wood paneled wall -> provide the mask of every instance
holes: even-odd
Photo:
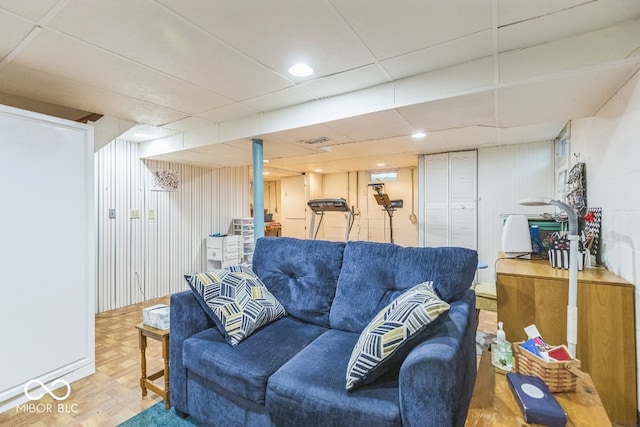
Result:
[[[204,238],[213,233],[227,234],[233,218],[249,216],[250,208],[249,172],[247,167],[212,169],[151,160],[139,160],[138,145],[129,141],[115,140],[95,154],[95,185],[97,225],[97,278],[96,311],[101,312],[171,294],[187,288],[182,274],[204,270],[206,265]],[[152,170],[178,170],[180,178],[179,189],[174,192],[152,191]],[[115,209],[115,218],[109,218],[109,209]],[[140,217],[136,219],[133,211],[137,211]]]

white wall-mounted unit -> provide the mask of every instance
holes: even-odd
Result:
[[[44,386],[54,389],[62,386],[61,394],[69,393],[64,403],[73,403],[74,393],[72,382],[95,372],[94,304],[95,286],[95,236],[93,186],[93,126],[77,123],[0,105],[0,192],[2,199],[0,210],[0,281],[3,290],[0,299],[0,340],[3,344],[0,354],[0,412],[14,409],[46,394]]]

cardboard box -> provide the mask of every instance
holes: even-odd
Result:
[[[170,307],[165,304],[159,304],[154,306],[143,309],[143,324],[149,326],[159,329],[169,329],[170,317]]]

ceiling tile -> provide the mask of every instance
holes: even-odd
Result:
[[[255,110],[262,111],[269,111],[293,105],[304,103],[314,99],[314,97],[307,91],[301,87],[297,86],[293,86],[263,96],[252,98],[241,103]]]
[[[438,132],[438,136],[444,143],[447,151],[454,151],[474,148],[479,146],[497,144],[500,142],[500,129],[496,127],[476,126],[470,126],[466,127],[449,129]]]
[[[127,60],[101,49],[97,49],[87,44],[50,30],[44,30],[13,60],[16,64],[72,79],[99,88],[121,94],[153,104],[192,114],[228,103],[228,100],[208,91]],[[50,57],[55,57],[56,61],[50,61]]]
[[[440,99],[486,89],[495,82],[494,62],[492,58],[487,57],[445,68],[406,78],[394,82],[396,104],[400,106]]]
[[[316,154],[320,149],[312,146],[306,146],[302,144],[295,144],[283,142],[276,139],[265,139],[264,144],[264,156],[268,159],[276,159],[281,158],[303,156],[312,154]]]
[[[499,125],[503,127],[511,127],[546,122],[568,121],[573,118],[590,116],[596,113],[604,104],[622,85],[630,77],[634,65],[602,70],[595,70],[575,75],[566,75],[561,78],[551,79],[513,87],[499,89],[500,121]],[[518,101],[526,98],[526,103]]]
[[[578,68],[583,68],[595,66],[609,62],[622,61],[633,55],[633,52],[640,52],[640,18],[604,29],[560,40],[550,42],[539,46],[507,52],[499,55],[500,77],[501,83],[523,80],[561,72],[565,72]]]
[[[387,110],[381,112],[363,115],[326,123],[327,127],[349,137],[354,140],[369,140],[385,138],[398,135],[410,135],[415,129],[399,114],[397,110]]]
[[[383,67],[386,69],[393,79],[399,79],[442,68],[484,57],[493,55],[493,39],[491,30],[486,30],[466,36],[430,47],[391,58],[382,62]]]
[[[176,134],[176,131],[169,129],[148,125],[143,124],[139,124],[134,126],[126,131],[126,132],[119,136],[119,138],[135,142],[143,142],[165,137]]]
[[[216,125],[211,121],[198,117],[188,117],[165,125],[162,127],[174,131],[185,132],[197,129],[204,127]]]
[[[567,123],[566,121],[558,121],[554,122],[546,122],[530,125],[502,128],[500,131],[500,143],[505,143],[512,144],[534,142],[539,141],[552,140],[556,138]]]
[[[353,139],[348,137],[326,125],[322,124],[305,126],[304,128],[296,128],[270,134],[271,137],[286,143],[303,143],[303,141],[313,139],[324,137],[328,138],[330,140],[317,146],[328,146],[350,142],[353,142]]]
[[[99,2],[89,2],[82,0],[70,0],[69,4],[49,23],[53,28],[130,59],[237,101],[263,95],[290,86],[291,82],[265,68],[262,64],[214,38],[160,5],[150,2],[122,0],[114,0]]]
[[[0,37],[0,62],[19,45],[22,41],[35,27],[34,25],[26,20],[4,11],[0,8],[0,28],[2,28],[2,37]]]
[[[636,0],[600,0],[585,2],[579,6],[567,8],[554,13],[541,15],[537,17],[527,19],[499,28],[498,41],[499,51],[503,52],[515,49],[539,45],[553,40],[557,40],[604,28],[626,20],[640,16],[640,2]],[[549,7],[549,0],[542,3]],[[572,4],[571,0],[563,3]],[[537,2],[524,2],[528,3],[539,3]]]
[[[332,3],[374,54],[379,61],[417,51],[491,28],[491,0],[449,0],[444,2],[440,0],[407,0],[400,2],[393,0],[377,0],[373,8],[368,0],[332,0]]]
[[[497,0],[497,10],[498,26],[504,26],[536,18],[555,13],[590,2],[590,0],[539,0],[535,1],[519,0]]]
[[[349,70],[336,74],[308,81],[299,85],[309,92],[317,98],[324,98],[340,94],[370,87],[390,81],[388,77],[379,65],[373,64]]]
[[[495,125],[494,100],[493,90],[478,93],[443,99],[431,102],[412,105],[398,109],[401,115],[416,129],[430,131],[475,125]]]
[[[199,117],[215,122],[225,122],[255,114],[257,113],[257,111],[239,103],[234,103],[228,105],[198,114]]]
[[[46,72],[37,71],[10,63],[3,67],[0,76],[0,91],[64,106],[130,120],[136,122],[157,125],[173,122],[186,117],[184,113],[144,102],[130,97],[81,83]]]
[[[23,17],[36,22],[42,19],[60,0],[39,0],[35,1],[15,0],[0,0],[0,9],[5,9]]]
[[[232,1],[220,0],[209,1],[195,0],[160,0],[163,4],[239,51],[283,75],[287,75],[288,68],[298,62],[305,62],[315,70],[314,77],[321,77],[360,67],[373,62],[371,55],[350,29],[343,24],[326,2],[290,0],[281,0],[265,2],[250,0],[236,0]]]

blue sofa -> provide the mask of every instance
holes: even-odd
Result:
[[[264,237],[256,242],[252,269],[289,314],[261,328],[236,346],[229,345],[197,301],[192,290],[171,296],[170,375],[170,401],[179,414],[189,414],[201,423],[218,426],[464,426],[476,374],[475,337],[475,296],[470,288],[477,266],[477,252],[468,249],[451,247],[431,248],[402,247],[387,243],[302,240],[284,237]],[[350,356],[362,330],[379,311],[408,289],[426,280],[433,281],[436,293],[451,306],[429,330],[415,341],[406,355],[390,364],[388,372],[375,381],[349,390],[345,390],[345,374]]]

